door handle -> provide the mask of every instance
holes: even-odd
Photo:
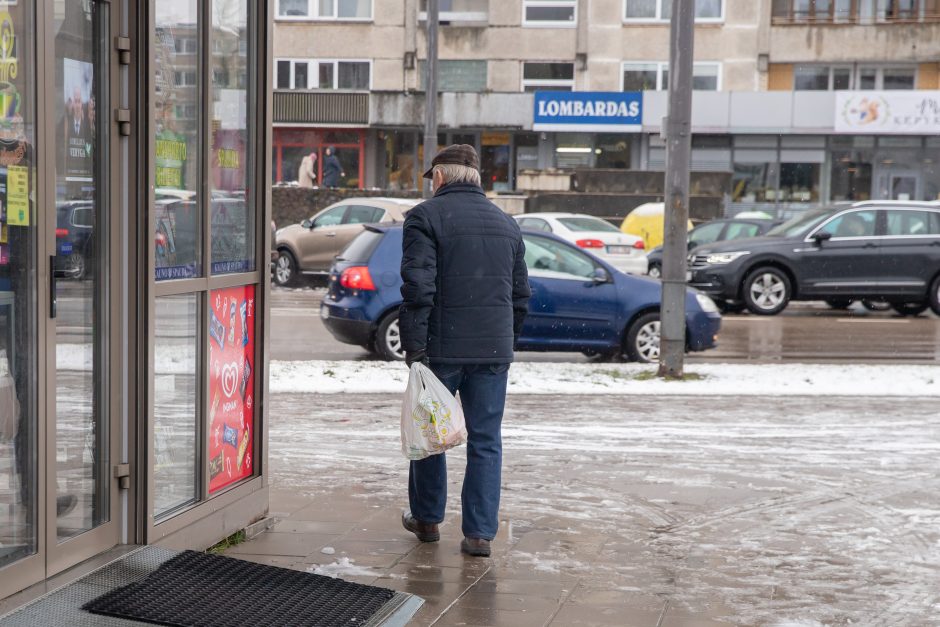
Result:
[[[861,248],[866,249],[872,249],[877,248],[877,245],[873,243],[867,243]]]
[[[337,234],[335,232],[331,232],[324,235],[327,237],[336,237]]]
[[[57,289],[56,291],[57,283],[55,273],[56,258],[55,254],[50,256],[49,277],[49,285],[50,299],[49,303],[50,309],[50,318],[54,320],[57,316]]]

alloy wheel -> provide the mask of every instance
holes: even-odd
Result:
[[[390,352],[400,359],[404,359],[405,355],[403,350],[399,325],[399,321],[396,319],[389,325],[385,334],[385,342]]]
[[[275,273],[276,278],[279,285],[286,285],[291,281],[293,273],[291,258],[285,253],[281,253],[278,258]]]
[[[658,265],[654,265],[649,267],[648,274],[649,277],[658,279],[661,278],[661,270]]]
[[[760,308],[766,310],[771,310],[781,305],[784,301],[786,294],[786,287],[783,281],[773,273],[767,272],[760,275],[750,283],[750,293],[752,301]]]
[[[643,361],[650,362],[658,360],[660,353],[660,330],[661,324],[659,320],[654,320],[643,325],[639,330],[636,337],[636,350],[638,355]]]

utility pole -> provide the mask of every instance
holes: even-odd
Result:
[[[659,377],[681,378],[683,374],[686,342],[685,308],[687,285],[687,248],[689,209],[689,178],[691,147],[692,79],[694,42],[694,3],[687,0],[672,0],[672,10],[670,40],[669,91],[668,118],[664,120],[667,148],[665,190],[665,224],[662,281],[661,344]]]
[[[437,102],[438,50],[439,0],[427,0],[426,24],[427,28],[427,53],[425,86],[426,90],[425,122],[423,159],[424,171],[431,167],[431,163],[437,151]],[[424,179],[422,180],[424,197],[429,199],[432,195],[431,182]]]

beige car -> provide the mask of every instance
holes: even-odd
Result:
[[[301,275],[327,275],[335,256],[364,229],[364,225],[382,222],[402,222],[407,211],[417,204],[419,200],[393,198],[350,198],[331,205],[300,224],[291,225],[277,231],[275,245],[278,255],[274,270],[275,285],[286,286],[297,284]]]

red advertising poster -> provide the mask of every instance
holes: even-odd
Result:
[[[209,492],[213,493],[252,474],[253,455],[255,347],[254,338],[255,316],[255,290],[253,285],[212,291],[210,295],[209,318],[209,403],[208,426]]]

